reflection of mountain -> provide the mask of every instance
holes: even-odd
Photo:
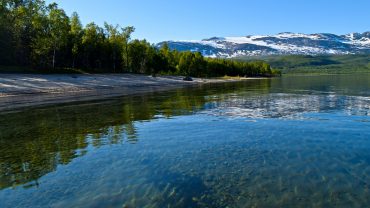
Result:
[[[334,94],[322,95],[309,95],[297,94],[275,93],[256,96],[234,98],[220,103],[216,107],[205,112],[205,113],[218,116],[223,116],[243,118],[250,118],[254,119],[259,118],[292,118],[296,119],[300,117],[302,112],[318,112],[339,111],[344,112],[350,115],[370,115],[370,99],[365,97],[355,96],[343,96]]]
[[[179,90],[171,92],[132,97],[125,97],[121,100],[114,100],[92,104],[83,104],[67,106],[61,106],[27,110],[22,112],[4,114],[0,116],[0,189],[22,184],[29,186],[38,185],[37,179],[50,172],[55,171],[58,165],[70,163],[74,158],[85,155],[89,148],[97,148],[106,144],[134,143],[138,142],[137,131],[134,121],[145,121],[161,117],[168,117],[187,114],[211,107],[206,104],[209,100],[226,99],[224,95],[233,92],[243,90],[252,86],[259,86],[263,89],[268,89],[270,80],[259,80],[254,82],[220,85],[211,88],[206,86],[198,88]]]
[[[249,95],[246,93],[242,97],[241,95],[230,97],[223,102],[213,103],[214,108],[206,112],[215,115],[250,118],[296,118],[303,112],[325,112],[334,110],[344,112],[350,115],[370,115],[370,96],[368,88],[370,85],[370,76],[366,75],[318,76],[302,76],[284,77],[281,79],[272,80],[271,84],[270,93],[254,95]]]
[[[222,84],[213,86],[202,86],[198,88],[191,88],[168,92],[137,96],[89,104],[67,105],[27,110],[21,112],[2,114],[0,118],[0,189],[25,184],[25,187],[38,185],[37,180],[45,174],[55,171],[58,165],[69,164],[74,158],[82,156],[92,149],[111,144],[120,144],[124,143],[133,144],[140,142],[140,133],[136,127],[137,123],[158,118],[167,118],[180,115],[186,115],[199,112],[220,115],[257,118],[267,118],[295,117],[302,112],[322,112],[336,110],[354,115],[370,115],[370,101],[368,91],[370,76],[363,76],[340,78],[320,76],[321,77],[291,77],[268,80],[250,80],[246,82]]]

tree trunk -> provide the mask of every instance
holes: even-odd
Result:
[[[129,70],[129,61],[128,58],[129,60],[128,47],[128,41],[126,44],[126,70]]]
[[[116,53],[114,50],[113,55],[113,71],[115,74],[116,70]]]
[[[52,64],[53,65],[53,69],[55,69],[55,61],[56,51],[56,47],[54,43],[53,59]]]

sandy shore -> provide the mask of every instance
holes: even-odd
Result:
[[[5,111],[18,108],[33,106],[91,100],[100,99],[117,96],[121,96],[158,91],[163,91],[172,89],[209,83],[217,83],[239,81],[231,79],[195,79],[191,82],[182,81],[182,77],[168,76],[153,77],[144,75],[124,74],[102,74],[84,75],[66,74],[50,75],[28,74],[0,74],[0,111]]]

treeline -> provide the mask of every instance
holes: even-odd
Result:
[[[215,76],[259,76],[276,74],[266,62],[246,62],[231,60],[204,58],[200,52],[181,52],[174,50],[170,50],[165,43],[160,49],[145,40],[131,40],[135,27],[122,27],[105,23],[103,27],[90,23],[85,26],[81,24],[78,14],[74,12],[70,17],[55,3],[47,4],[42,0],[0,0],[0,66],[14,66],[27,67],[50,72],[57,69],[81,69],[87,72],[129,72],[134,73],[183,75],[200,77]]]

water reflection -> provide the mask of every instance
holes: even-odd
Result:
[[[25,187],[38,184],[37,179],[49,172],[54,171],[59,164],[67,164],[76,157],[83,156],[90,148],[97,148],[103,145],[109,145],[123,143],[138,143],[138,132],[135,126],[135,121],[146,121],[163,117],[168,118],[174,116],[190,114],[211,107],[206,103],[210,100],[220,102],[227,98],[228,93],[244,90],[245,88],[256,87],[262,92],[269,89],[270,80],[260,80],[256,81],[234,84],[227,84],[172,91],[168,93],[158,93],[142,96],[125,97],[121,99],[107,101],[90,104],[86,103],[71,106],[67,105],[36,109],[30,109],[22,112],[2,114],[0,118],[0,189],[35,181]]]
[[[142,207],[146,205],[153,207],[163,207],[169,205],[177,207],[195,207],[199,206],[220,207],[280,206],[284,207],[333,206],[362,207],[369,204],[370,180],[369,130],[370,96],[368,88],[370,77],[361,76],[342,78],[325,77],[292,77],[269,80],[258,80],[209,86],[204,86],[142,96],[126,97],[100,102],[55,106],[0,114],[0,206],[18,205],[19,207],[37,205],[60,207],[70,206],[83,207]],[[357,84],[351,84],[355,79]]]
[[[203,112],[204,113],[217,116],[226,116],[236,118],[264,118],[305,119],[301,116],[307,112],[317,112],[340,111],[349,115],[357,115],[366,116],[370,115],[370,98],[358,96],[349,96],[337,95],[333,93],[324,95],[320,94],[314,95],[275,93],[271,93],[267,95],[259,95],[241,96],[226,100],[222,102],[213,102],[213,108]]]

